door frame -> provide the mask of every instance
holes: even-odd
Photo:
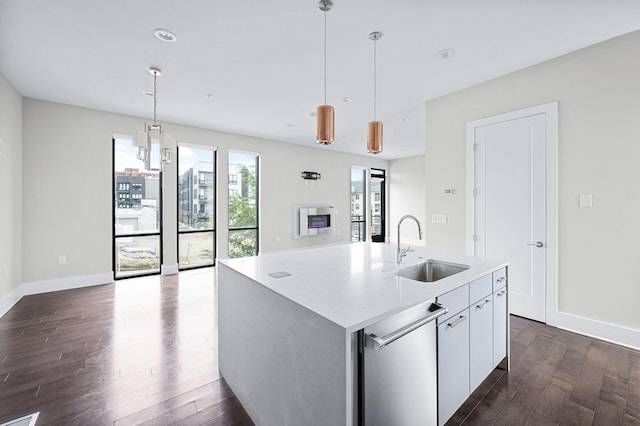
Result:
[[[545,151],[545,169],[546,178],[545,193],[546,197],[545,214],[545,260],[546,264],[545,279],[545,316],[547,324],[554,325],[558,323],[557,271],[558,235],[557,225],[558,221],[557,199],[558,193],[558,101],[500,114],[468,122],[466,130],[466,225],[465,239],[466,255],[474,256],[474,244],[475,226],[474,213],[475,209],[474,182],[474,157],[475,129],[480,127],[540,114],[545,114],[545,138],[546,142]]]

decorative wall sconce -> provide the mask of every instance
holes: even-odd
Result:
[[[321,174],[316,172],[307,171],[303,171],[301,175],[303,179],[308,180],[317,180],[321,179]]]

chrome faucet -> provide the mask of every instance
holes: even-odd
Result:
[[[397,249],[397,263],[400,264],[403,257],[407,255],[407,252],[411,249],[409,247],[403,251],[400,247],[400,229],[401,225],[404,220],[409,218],[414,220],[418,227],[419,234],[419,238],[422,239],[422,235],[421,226],[417,218],[411,215],[405,215],[400,218],[398,225]]]

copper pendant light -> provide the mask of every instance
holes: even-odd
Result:
[[[325,145],[333,143],[334,139],[334,108],[329,105],[318,106],[316,114],[317,118],[317,134],[316,139],[317,143]]]
[[[327,105],[326,96],[326,25],[326,12],[330,10],[333,5],[332,0],[319,0],[319,8],[324,14],[324,105],[318,106],[316,114],[317,122],[317,130],[316,139],[317,143],[325,145],[332,144],[334,140],[334,107]]]
[[[374,96],[373,105],[373,110],[374,120],[368,123],[368,130],[367,151],[372,154],[377,154],[382,152],[383,130],[383,123],[376,120],[376,103],[377,99],[376,74],[376,43],[382,36],[382,32],[373,32],[368,36],[374,43],[374,53],[373,57],[374,69],[373,77],[374,83],[374,88],[373,92]]]
[[[383,122],[379,121],[370,121],[368,124],[368,134],[367,149],[369,153],[374,154],[382,153]]]

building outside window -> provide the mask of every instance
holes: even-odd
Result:
[[[258,196],[259,154],[230,151],[229,156],[229,182],[228,186],[229,196],[228,214],[229,218],[229,233],[228,243],[229,257],[234,258],[256,255],[259,247],[258,212]],[[231,179],[232,175],[240,178]]]
[[[179,266],[180,270],[214,265],[215,249],[215,151],[209,148],[183,144],[178,145],[178,252]]]
[[[365,241],[366,237],[366,213],[365,202],[366,196],[365,192],[366,172],[366,168],[356,167],[352,167],[351,172],[351,236],[352,242]]]
[[[137,159],[137,147],[133,146],[131,139],[114,138],[113,142],[114,170],[113,168],[114,190],[113,215],[114,219],[113,228],[114,247],[113,262],[114,278],[119,279],[133,276],[160,273],[161,254],[160,201],[160,172],[143,170],[143,163]],[[159,158],[157,144],[152,144],[152,167],[159,169]]]

